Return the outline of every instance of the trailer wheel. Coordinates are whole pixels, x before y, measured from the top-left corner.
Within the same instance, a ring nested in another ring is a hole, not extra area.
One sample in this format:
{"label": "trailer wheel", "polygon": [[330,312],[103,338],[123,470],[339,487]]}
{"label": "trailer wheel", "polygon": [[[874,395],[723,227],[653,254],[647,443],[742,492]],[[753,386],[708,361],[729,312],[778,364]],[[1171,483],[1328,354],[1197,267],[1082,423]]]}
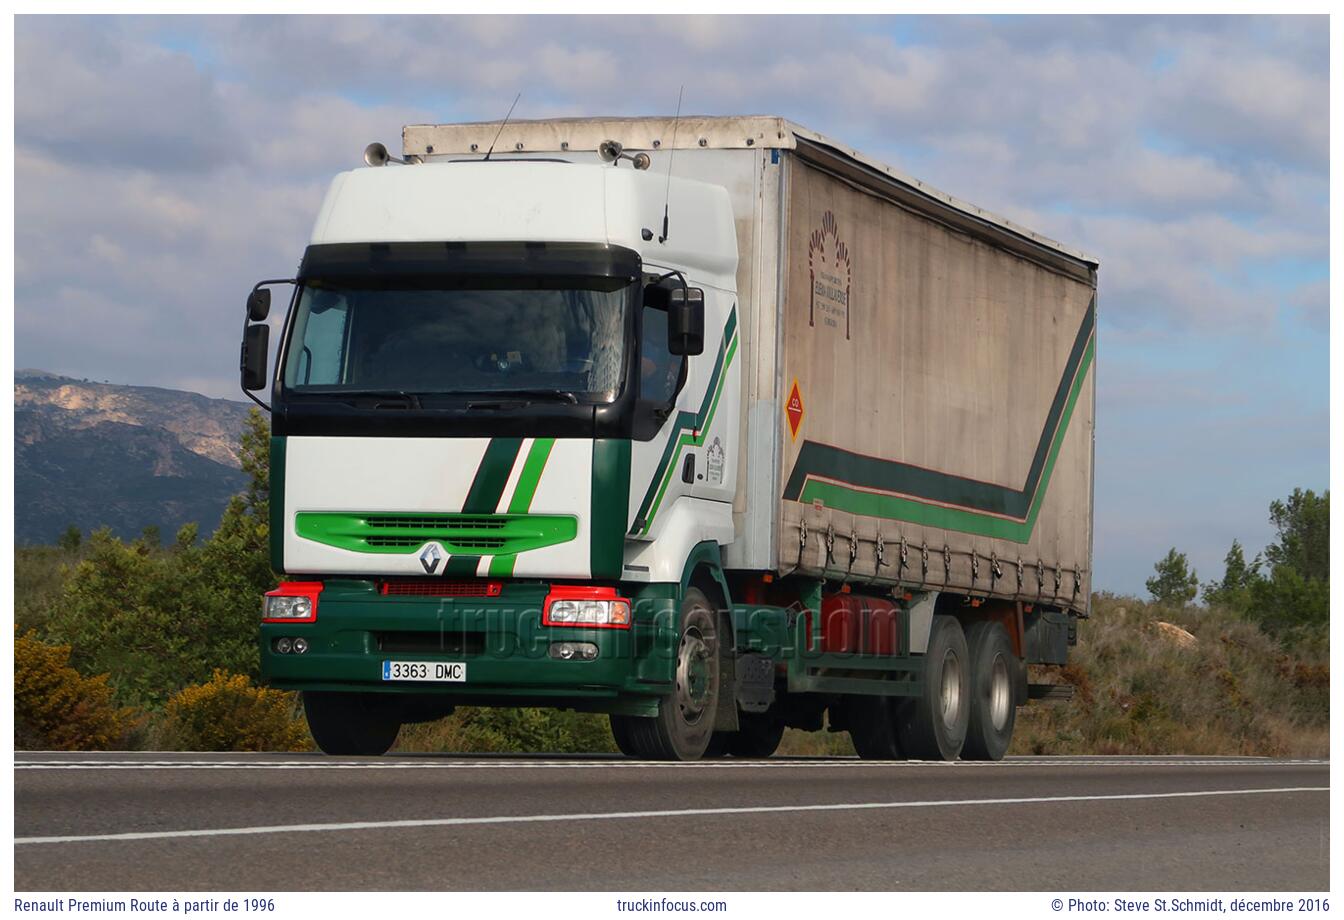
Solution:
{"label": "trailer wheel", "polygon": [[848,702],[849,733],[856,752],[862,760],[891,760],[902,759],[903,755],[896,728],[896,714],[894,701],[888,697],[868,696],[851,696]]}
{"label": "trailer wheel", "polygon": [[389,750],[397,738],[401,725],[397,700],[385,694],[351,692],[305,691],[302,696],[308,728],[319,748],[328,755],[382,755]]}
{"label": "trailer wheel", "polygon": [[922,697],[901,702],[897,707],[896,725],[898,738],[906,756],[915,759],[952,761],[958,758],[966,738],[970,712],[970,660],[966,640],[960,623],[950,615],[934,615],[925,662]]}
{"label": "trailer wheel", "polygon": [[727,752],[736,758],[767,758],[773,755],[778,748],[783,736],[785,725],[771,710],[763,713],[738,712],[739,730],[728,735],[727,744]]}
{"label": "trailer wheel", "polygon": [[1019,664],[1013,653],[1008,635],[1000,623],[982,621],[973,624],[967,634],[971,668],[970,718],[962,756],[969,760],[1001,760],[1009,747],[1014,729],[1016,711],[1014,681]]}
{"label": "trailer wheel", "polygon": [[702,758],[712,738],[718,701],[720,666],[719,620],[704,593],[692,587],[687,589],[682,605],[682,625],[676,660],[675,685],[672,692],[660,700],[658,715],[650,718],[629,717],[629,737],[637,756],[649,759],[691,761]]}

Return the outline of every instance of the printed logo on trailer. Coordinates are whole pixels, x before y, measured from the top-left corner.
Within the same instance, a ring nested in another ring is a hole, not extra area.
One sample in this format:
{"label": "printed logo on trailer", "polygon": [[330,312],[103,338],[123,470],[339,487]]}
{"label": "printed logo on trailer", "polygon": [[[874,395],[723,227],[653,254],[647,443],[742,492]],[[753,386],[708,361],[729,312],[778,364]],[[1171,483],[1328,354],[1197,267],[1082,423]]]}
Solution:
{"label": "printed logo on trailer", "polygon": [[813,231],[809,244],[809,267],[811,286],[809,325],[816,326],[818,314],[823,325],[838,329],[843,325],[846,339],[850,338],[849,304],[851,285],[851,264],[847,246],[839,239],[837,222],[832,212],[827,210],[824,215],[821,228]]}

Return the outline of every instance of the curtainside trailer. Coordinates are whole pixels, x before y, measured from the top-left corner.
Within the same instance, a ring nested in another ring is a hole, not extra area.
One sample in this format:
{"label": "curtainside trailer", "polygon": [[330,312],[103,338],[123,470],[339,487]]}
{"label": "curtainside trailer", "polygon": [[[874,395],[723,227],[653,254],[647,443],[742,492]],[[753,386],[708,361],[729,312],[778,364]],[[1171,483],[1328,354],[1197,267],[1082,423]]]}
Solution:
{"label": "curtainside trailer", "polygon": [[[550,120],[405,127],[400,158],[370,144],[365,167],[335,177],[294,279],[260,282],[249,296],[241,368],[246,392],[271,391],[271,565],[287,579],[265,598],[260,639],[263,676],[273,686],[301,690],[312,735],[327,753],[383,754],[405,723],[440,718],[458,705],[547,706],[608,713],[617,745],[629,756],[682,759],[773,754],[786,727],[848,731],[862,758],[999,759],[1008,749],[1018,707],[1046,690],[1029,682],[1028,664],[1063,664],[1090,607],[1097,260],[957,199],[812,131],[775,116]],[[268,374],[270,289],[290,285],[289,307]]]}

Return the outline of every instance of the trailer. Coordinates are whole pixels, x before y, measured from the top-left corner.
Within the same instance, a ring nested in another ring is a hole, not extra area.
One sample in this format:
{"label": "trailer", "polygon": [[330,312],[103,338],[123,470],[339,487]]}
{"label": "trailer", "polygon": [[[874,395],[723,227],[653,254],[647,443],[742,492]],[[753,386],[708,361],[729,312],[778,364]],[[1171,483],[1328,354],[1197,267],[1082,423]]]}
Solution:
{"label": "trailer", "polygon": [[1028,664],[1063,664],[1090,603],[1097,261],[778,117],[555,119],[550,121],[406,126],[398,164],[373,144],[368,167],[337,176],[323,205],[294,287],[274,375],[266,377],[265,282],[253,290],[242,362],[245,390],[272,389],[272,566],[294,578],[267,598],[261,638],[263,674],[275,686],[303,690],[310,726],[324,751],[382,753],[405,721],[438,717],[457,705],[550,705],[610,713],[619,748],[641,757],[769,756],[787,726],[849,731],[861,757],[1001,758],[1010,743],[1016,710],[1032,696]]}

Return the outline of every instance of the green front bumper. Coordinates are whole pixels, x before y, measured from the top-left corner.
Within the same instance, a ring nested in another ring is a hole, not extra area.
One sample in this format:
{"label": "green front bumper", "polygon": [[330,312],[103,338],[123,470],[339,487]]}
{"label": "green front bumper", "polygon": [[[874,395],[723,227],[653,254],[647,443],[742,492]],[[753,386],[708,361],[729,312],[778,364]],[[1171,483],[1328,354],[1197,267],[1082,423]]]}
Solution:
{"label": "green front bumper", "polygon": [[[676,633],[674,627],[675,597],[649,591],[634,600],[634,623],[629,630],[542,626],[541,615],[548,585],[531,583],[507,583],[498,597],[430,597],[381,595],[373,581],[329,580],[320,596],[316,622],[292,624],[263,623],[260,631],[262,679],[273,687],[296,690],[362,690],[393,693],[440,694],[460,698],[460,702],[527,701],[585,708],[643,712],[672,688]],[[384,681],[383,662],[392,661],[465,662],[465,682]],[[549,656],[550,644],[562,641],[590,642],[599,648],[595,661],[561,660]],[[309,648],[304,654],[276,652],[274,643],[279,637],[305,638]]]}

